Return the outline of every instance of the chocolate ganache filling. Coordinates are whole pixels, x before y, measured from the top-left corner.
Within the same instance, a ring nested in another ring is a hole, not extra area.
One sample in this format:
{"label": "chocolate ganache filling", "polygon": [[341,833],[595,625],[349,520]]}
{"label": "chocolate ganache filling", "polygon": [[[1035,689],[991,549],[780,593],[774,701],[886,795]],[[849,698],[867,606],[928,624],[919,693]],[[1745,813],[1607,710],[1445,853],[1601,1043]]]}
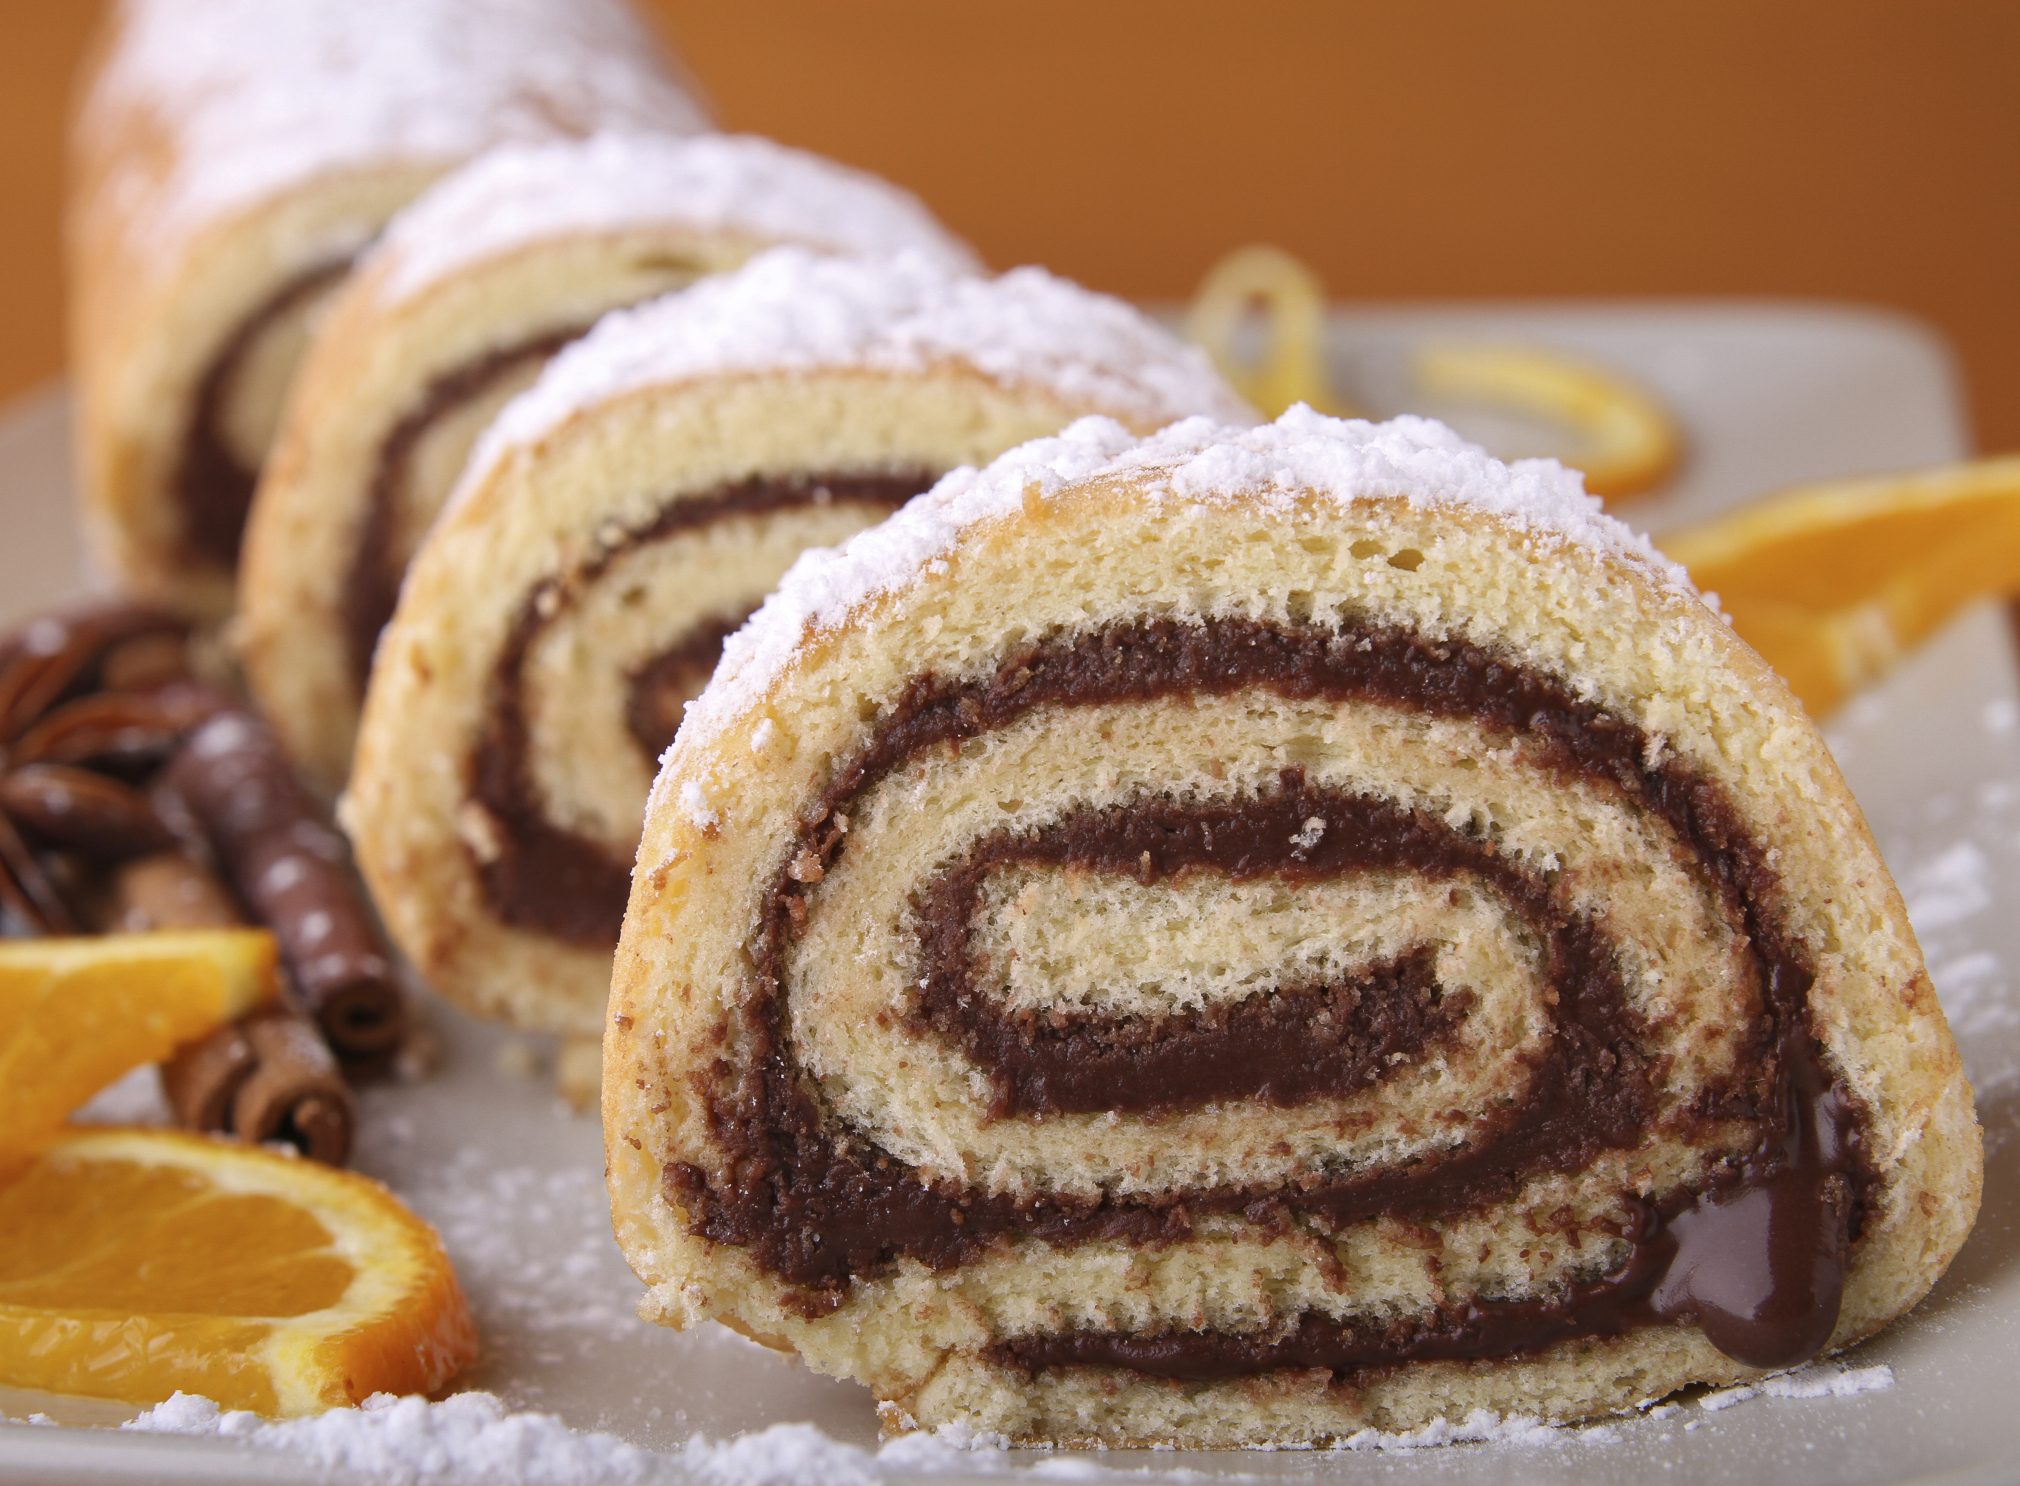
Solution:
{"label": "chocolate ganache filling", "polygon": [[219,349],[199,383],[173,488],[182,514],[182,546],[197,560],[228,573],[236,571],[244,529],[260,471],[246,466],[230,448],[224,434],[225,399],[245,359],[259,338],[281,319],[349,272],[351,260],[346,258],[311,267],[285,282],[246,316]]}
{"label": "chocolate ganache filling", "polygon": [[379,636],[395,611],[407,556],[397,550],[399,518],[414,453],[427,434],[446,416],[495,388],[513,375],[545,361],[588,330],[589,326],[571,324],[493,351],[435,377],[381,443],[367,496],[367,514],[343,593],[343,626],[352,678],[358,697],[363,696]]}
{"label": "chocolate ganache filling", "polygon": [[785,1034],[783,974],[787,945],[809,919],[805,890],[846,847],[849,810],[874,783],[921,755],[1002,728],[1028,711],[1262,690],[1293,700],[1355,701],[1461,720],[1524,742],[1534,766],[1591,783],[1663,823],[1746,935],[1755,972],[1733,1020],[1734,1068],[1664,1123],[1680,1134],[1743,1122],[1756,1137],[1713,1168],[1702,1184],[1647,1200],[1621,1191],[1626,1258],[1613,1272],[1525,1301],[1480,1298],[1378,1328],[1315,1314],[1270,1335],[1069,1333],[1002,1340],[988,1355],[1017,1370],[1094,1364],[1177,1378],[1227,1378],[1279,1368],[1328,1368],[1341,1377],[1413,1360],[1501,1357],[1677,1318],[1694,1319],[1716,1346],[1747,1365],[1786,1366],[1820,1351],[1836,1325],[1846,1257],[1876,1180],[1864,1151],[1865,1111],[1826,1072],[1806,1008],[1813,971],[1772,910],[1780,887],[1767,857],[1721,789],[1670,757],[1654,763],[1643,732],[1542,675],[1463,641],[1432,641],[1392,628],[1324,629],[1234,620],[1146,621],[1032,645],[980,680],[920,676],[817,804],[769,891],[736,1048],[702,1080],[720,1168],[670,1162],[663,1187],[700,1237],[745,1248],[761,1269],[796,1287],[810,1316],[845,1304],[849,1283],[910,1257],[938,1270],[962,1265],[1007,1238],[1152,1244],[1184,1238],[1197,1215],[1240,1213],[1265,1236],[1292,1215],[1324,1231],[1383,1215],[1415,1220],[1468,1213],[1511,1197],[1528,1176],[1582,1170],[1600,1151],[1635,1148],[1656,1122],[1659,1067],[1603,927],[1562,902],[1547,879],[1434,816],[1311,783],[1295,768],[1257,798],[1203,803],[1145,797],[1128,809],[1074,811],[1031,836],[986,838],[915,895],[923,970],[913,1023],[963,1048],[994,1083],[993,1116],[1104,1109],[1158,1112],[1239,1096],[1284,1105],[1358,1089],[1440,1042],[1463,1014],[1465,993],[1436,986],[1428,955],[1370,967],[1340,986],[1292,986],[1217,1011],[1163,1015],[1146,1028],[1092,1015],[1020,1019],[975,986],[970,931],[981,877],[1004,863],[1056,864],[1153,880],[1201,871],[1308,883],[1367,867],[1480,885],[1500,897],[1542,946],[1552,1030],[1521,1100],[1480,1120],[1463,1146],[1373,1171],[1316,1172],[1288,1186],[1235,1185],[1140,1196],[993,1193],[925,1177],[825,1110]]}
{"label": "chocolate ganache filling", "polygon": [[[526,597],[493,671],[482,732],[470,766],[470,798],[484,808],[493,826],[495,850],[477,864],[486,899],[501,920],[583,946],[609,948],[617,942],[629,893],[631,858],[550,819],[533,768],[525,673],[528,656],[544,630],[623,554],[732,517],[759,515],[813,505],[852,504],[882,515],[934,484],[937,471],[911,470],[753,477],[670,502],[650,521],[601,547],[595,558],[564,578],[546,579]],[[623,724],[651,762],[670,741],[684,700],[712,673],[724,641],[748,615],[739,613],[708,617],[633,671]]]}

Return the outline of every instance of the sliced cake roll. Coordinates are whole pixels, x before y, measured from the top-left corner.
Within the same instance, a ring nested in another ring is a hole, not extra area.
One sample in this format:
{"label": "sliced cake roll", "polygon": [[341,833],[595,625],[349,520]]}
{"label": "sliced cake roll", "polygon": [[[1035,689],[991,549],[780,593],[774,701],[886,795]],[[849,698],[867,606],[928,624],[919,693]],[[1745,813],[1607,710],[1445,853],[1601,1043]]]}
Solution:
{"label": "sliced cake roll", "polygon": [[392,611],[403,572],[483,428],[510,397],[530,385],[547,359],[606,312],[737,265],[763,247],[790,241],[833,252],[887,255],[910,247],[954,271],[978,266],[914,198],[879,179],[755,137],[598,136],[589,140],[500,147],[446,178],[397,218],[342,293],[302,373],[252,510],[241,587],[245,663],[255,692],[300,767],[333,792],[347,773],[373,647]]}
{"label": "sliced cake roll", "polygon": [[695,132],[706,121],[622,0],[118,0],[83,83],[74,147],[68,234],[81,463],[87,511],[101,556],[133,588],[214,614],[229,607],[243,521],[293,370],[332,291],[390,215],[445,170],[497,141],[587,134],[602,128]]}
{"label": "sliced cake roll", "polygon": [[613,315],[559,356],[486,432],[453,498],[412,564],[372,671],[344,814],[368,881],[400,946],[434,986],[470,1007],[528,1026],[597,1035],[645,802],[656,762],[732,633],[804,548],[838,542],[887,515],[941,476],[1097,410],[1147,432],[1197,410],[1232,419],[1246,414],[1203,358],[1128,306],[1028,268],[992,280],[958,274],[918,253],[867,261],[781,248],[674,295]]}
{"label": "sliced cake roll", "polygon": [[1568,1419],[1795,1364],[1868,1335],[1926,1293],[1972,1225],[1982,1163],[1970,1092],[1899,897],[1828,751],[1785,687],[1668,565],[1550,461],[1503,466],[1432,422],[1340,423],[1299,408],[1256,431],[1186,422],[1145,441],[1096,419],[955,476],[837,553],[810,554],[730,647],[657,776],[614,971],[603,1104],[616,1230],[660,1320],[679,1327],[715,1318],[873,1387],[893,1426],[964,1424],[1023,1440],[1209,1446],[1315,1443],[1485,1410]]}

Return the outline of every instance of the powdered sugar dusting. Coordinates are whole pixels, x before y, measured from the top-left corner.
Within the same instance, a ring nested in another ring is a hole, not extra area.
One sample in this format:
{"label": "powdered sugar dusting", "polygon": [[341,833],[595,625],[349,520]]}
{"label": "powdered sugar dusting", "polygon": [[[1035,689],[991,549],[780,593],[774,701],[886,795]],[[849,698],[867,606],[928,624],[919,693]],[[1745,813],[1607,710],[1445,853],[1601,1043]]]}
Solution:
{"label": "powdered sugar dusting", "polygon": [[752,620],[728,642],[714,681],[686,715],[685,733],[705,739],[743,711],[774,682],[810,629],[832,626],[875,596],[902,588],[954,547],[967,529],[1084,482],[1114,475],[1148,480],[1154,498],[1205,504],[1292,504],[1307,492],[1344,502],[1363,496],[1398,498],[1419,506],[1462,508],[1494,514],[1516,528],[1571,540],[1632,563],[1657,582],[1694,596],[1685,572],[1584,492],[1581,477],[1550,459],[1503,464],[1434,420],[1406,416],[1382,424],[1327,418],[1300,404],[1264,427],[1226,427],[1204,417],[1188,419],[1140,441],[1109,419],[1085,418],[1058,435],[1013,449],[982,470],[958,469],[884,523],[857,535],[842,547],[805,552]]}
{"label": "powdered sugar dusting", "polygon": [[216,218],[326,173],[386,161],[449,165],[495,141],[586,134],[601,126],[693,132],[707,126],[699,107],[667,74],[652,40],[621,0],[343,0],[343,4],[277,3],[273,0],[123,0],[116,47],[80,118],[87,139],[128,113],[166,121],[178,141],[174,155],[124,161],[107,185],[121,212],[144,220],[157,252]]}
{"label": "powdered sugar dusting", "polygon": [[722,819],[712,806],[708,796],[700,783],[688,780],[682,787],[679,796],[680,807],[684,815],[692,824],[705,831],[718,827]]}
{"label": "powdered sugar dusting", "polygon": [[753,136],[607,133],[584,140],[502,145],[446,177],[392,222],[374,255],[380,295],[400,301],[468,266],[540,240],[665,223],[711,235],[733,235],[755,243],[794,242],[838,253],[891,254],[910,247],[953,273],[980,267],[970,250],[946,231],[914,196],[870,174]]}
{"label": "powdered sugar dusting", "polygon": [[615,312],[549,364],[536,385],[508,404],[479,443],[458,488],[473,489],[512,448],[529,446],[582,410],[642,387],[752,370],[799,372],[846,367],[913,375],[948,362],[963,364],[1004,385],[1049,388],[1065,401],[1153,427],[1196,413],[1238,423],[1253,417],[1201,354],[1127,304],[1027,266],[990,280],[961,274],[914,250],[876,261],[821,256],[801,248],[781,247],[759,256],[739,270],[637,308]]}

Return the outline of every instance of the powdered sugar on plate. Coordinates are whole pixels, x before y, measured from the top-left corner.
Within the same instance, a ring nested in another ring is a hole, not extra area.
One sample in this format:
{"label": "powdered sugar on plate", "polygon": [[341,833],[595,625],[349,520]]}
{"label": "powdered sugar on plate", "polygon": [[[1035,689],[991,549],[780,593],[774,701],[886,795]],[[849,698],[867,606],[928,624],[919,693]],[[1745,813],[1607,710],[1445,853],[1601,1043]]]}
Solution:
{"label": "powdered sugar on plate", "polygon": [[[221,1438],[297,1456],[328,1472],[404,1486],[580,1486],[598,1483],[700,1482],[712,1486],[880,1486],[893,1480],[940,1473],[1047,1481],[1205,1480],[1198,1470],[1124,1465],[1132,1456],[1118,1454],[1113,1465],[1076,1456],[1006,1451],[993,1441],[954,1433],[908,1435],[887,1443],[874,1453],[840,1442],[808,1423],[781,1424],[720,1442],[698,1434],[677,1451],[662,1454],[639,1449],[609,1434],[573,1430],[553,1414],[511,1411],[492,1394],[473,1391],[441,1400],[375,1395],[357,1409],[338,1409],[312,1418],[267,1422],[247,1411],[222,1411],[211,1400],[180,1393],[122,1426],[127,1430]],[[1568,1429],[1476,1411],[1459,1423],[1440,1421],[1408,1433],[1361,1432],[1333,1447],[1344,1452],[1412,1450],[1463,1443],[1527,1446],[1613,1443],[1618,1437],[1609,1427]]]}
{"label": "powdered sugar on plate", "polygon": [[1253,418],[1199,352],[1122,300],[1095,293],[1031,266],[989,279],[960,274],[914,250],[878,260],[827,257],[789,246],[761,254],[739,270],[636,308],[612,313],[550,363],[536,384],[507,405],[476,447],[458,490],[475,489],[515,449],[530,446],[579,413],[637,389],[705,377],[759,371],[795,373],[853,367],[905,376],[952,362],[1005,385],[1051,390],[1068,404],[1101,409],[1148,428],[1202,412],[1229,423]]}
{"label": "powdered sugar on plate", "polygon": [[266,1422],[247,1411],[222,1411],[210,1400],[179,1393],[122,1427],[143,1432],[221,1437],[303,1458],[325,1471],[361,1476],[399,1486],[425,1483],[491,1483],[495,1486],[574,1486],[578,1483],[638,1483],[676,1479],[671,1462],[608,1435],[573,1431],[553,1415],[511,1412],[489,1393],[462,1393],[433,1404],[418,1397],[373,1396],[360,1409],[339,1409],[311,1418]]}
{"label": "powdered sugar on plate", "polygon": [[1848,1369],[1829,1362],[1766,1378],[1758,1382],[1706,1394],[1696,1401],[1701,1409],[1715,1412],[1761,1397],[1812,1399],[1828,1397],[1845,1397],[1894,1387],[1895,1376],[1891,1366],[1879,1365]]}
{"label": "powdered sugar on plate", "polygon": [[145,1064],[133,1069],[107,1086],[71,1115],[72,1123],[156,1127],[173,1124],[173,1116],[167,1101],[157,1065]]}
{"label": "powdered sugar on plate", "polygon": [[950,272],[976,272],[981,266],[970,249],[946,231],[916,197],[878,177],[756,136],[606,133],[585,140],[503,145],[487,152],[445,178],[392,221],[370,259],[380,295],[390,303],[404,300],[470,265],[543,241],[661,224],[700,235],[727,236],[758,244],[790,241],[837,253],[888,255],[911,247]]}
{"label": "powdered sugar on plate", "polygon": [[334,4],[277,3],[273,0],[123,0],[116,44],[79,119],[85,143],[136,115],[169,132],[174,148],[126,158],[106,185],[121,216],[142,220],[158,255],[212,220],[327,173],[383,162],[449,165],[496,141],[586,134],[602,126],[692,132],[706,127],[705,115],[669,74],[652,40],[622,0],[347,0]]}
{"label": "powdered sugar on plate", "polygon": [[713,683],[687,714],[683,733],[704,739],[739,715],[772,685],[808,632],[834,626],[875,596],[902,588],[956,546],[967,529],[1084,482],[1114,476],[1148,480],[1153,497],[1200,503],[1290,504],[1308,492],[1345,501],[1361,496],[1400,498],[1422,506],[1462,507],[1495,514],[1517,528],[1585,544],[1632,563],[1658,583],[1695,597],[1686,574],[1640,534],[1601,511],[1598,499],[1585,494],[1581,476],[1550,459],[1503,463],[1434,420],[1404,416],[1382,424],[1329,418],[1299,404],[1265,427],[1227,427],[1197,416],[1140,440],[1112,419],[1084,418],[1055,437],[1033,441],[1008,452],[983,469],[957,469],[889,519],[837,548],[805,552],[750,622],[728,641]]}

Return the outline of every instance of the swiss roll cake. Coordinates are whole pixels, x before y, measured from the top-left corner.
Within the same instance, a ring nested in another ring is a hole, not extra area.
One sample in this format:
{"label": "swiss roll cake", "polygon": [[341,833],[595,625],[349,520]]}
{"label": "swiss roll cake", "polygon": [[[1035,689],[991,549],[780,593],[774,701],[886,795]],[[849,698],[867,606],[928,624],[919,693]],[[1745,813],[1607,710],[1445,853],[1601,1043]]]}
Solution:
{"label": "swiss roll cake", "polygon": [[1339,422],[1298,407],[1262,429],[1188,420],[1147,438],[1094,418],[961,472],[838,550],[806,554],[728,647],[653,784],[611,985],[603,1090],[608,1171],[618,1240],[649,1291],[640,1312],[676,1328],[716,1320],[872,1387],[892,1428],[960,1424],[1025,1441],[1202,1447],[1312,1444],[1484,1410],[1565,1420],[1629,1408],[1690,1383],[1730,1384],[1850,1346],[1917,1302],[1973,1223],[1983,1162],[1970,1091],[1899,896],[1829,752],[1784,685],[1669,564],[1547,460],[1503,465],[1431,421]]}
{"label": "swiss roll cake", "polygon": [[1129,306],[1030,268],[987,279],[953,271],[945,254],[852,259],[783,246],[669,296],[612,314],[560,354],[484,433],[448,504],[414,557],[372,667],[342,817],[394,939],[432,986],[468,1007],[527,1027],[597,1037],[641,823],[656,763],[734,632],[804,548],[836,544],[885,517],[947,473],[1098,412],[1145,434],[1191,414],[1252,418],[1202,357]]}
{"label": "swiss roll cake", "polygon": [[657,296],[784,241],[827,252],[884,255],[910,248],[955,272],[979,266],[910,194],[872,176],[757,137],[599,134],[588,139],[502,145],[447,176],[396,217],[341,291],[299,377],[250,513],[241,586],[241,647],[251,685],[299,768],[330,792],[345,780],[365,684],[378,634],[391,615],[405,568],[461,470],[479,433],[561,346],[582,335],[605,311]]}
{"label": "swiss roll cake", "polygon": [[497,141],[589,134],[601,128],[695,132],[707,121],[621,0],[121,0],[111,6],[85,77],[73,140],[68,224],[72,353],[84,504],[99,556],[130,588],[213,616],[230,608],[243,521],[296,364],[349,265],[393,213],[447,169]]}

